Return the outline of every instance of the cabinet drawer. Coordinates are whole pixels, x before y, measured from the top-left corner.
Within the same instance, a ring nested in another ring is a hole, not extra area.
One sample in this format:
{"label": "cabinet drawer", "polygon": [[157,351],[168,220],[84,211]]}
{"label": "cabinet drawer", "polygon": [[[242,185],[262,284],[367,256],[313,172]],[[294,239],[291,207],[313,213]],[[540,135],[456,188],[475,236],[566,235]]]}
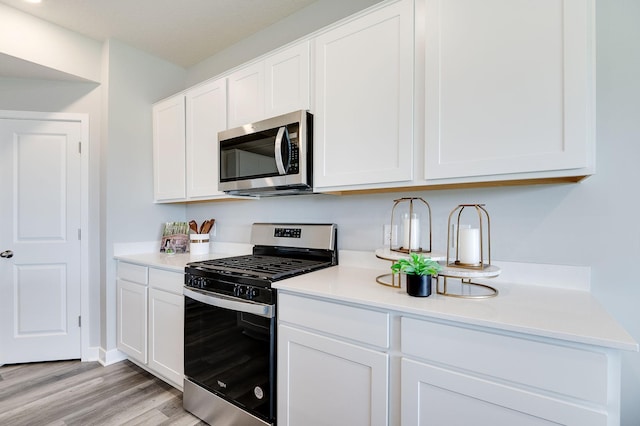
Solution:
{"label": "cabinet drawer", "polygon": [[502,335],[404,317],[401,321],[401,347],[404,354],[478,373],[603,404],[607,403],[608,385],[608,359],[606,354]]}
{"label": "cabinet drawer", "polygon": [[503,426],[556,426],[560,425],[577,426],[603,426],[615,422],[605,412],[588,404],[580,405],[562,398],[538,394],[514,387],[465,374],[402,358],[401,366],[402,400],[401,399],[402,425],[480,425]]}
{"label": "cabinet drawer", "polygon": [[117,271],[117,277],[125,280],[145,285],[148,284],[148,267],[122,262],[118,262]]}
{"label": "cabinet drawer", "polygon": [[381,312],[288,294],[280,293],[278,297],[278,320],[317,330],[326,333],[383,348],[389,348],[389,327],[390,319],[388,313]]}
{"label": "cabinet drawer", "polygon": [[149,270],[149,285],[151,287],[177,294],[182,294],[182,291],[184,283],[184,273],[181,273],[151,268]]}

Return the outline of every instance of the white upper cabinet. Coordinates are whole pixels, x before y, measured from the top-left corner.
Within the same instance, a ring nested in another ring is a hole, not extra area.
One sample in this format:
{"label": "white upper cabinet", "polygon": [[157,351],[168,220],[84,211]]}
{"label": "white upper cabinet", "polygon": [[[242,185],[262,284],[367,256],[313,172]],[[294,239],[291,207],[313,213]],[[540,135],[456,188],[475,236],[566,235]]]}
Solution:
{"label": "white upper cabinet", "polygon": [[257,62],[248,65],[234,72],[228,76],[229,90],[229,127],[232,128],[274,116],[302,109],[309,109],[310,90],[309,69],[310,56],[309,49],[309,41],[305,41],[277,52]]}
{"label": "white upper cabinet", "polygon": [[196,87],[155,104],[153,108],[154,195],[154,201],[159,202],[182,202],[194,200],[207,200],[228,197],[218,190],[218,172],[219,168],[217,136],[218,132],[226,129],[227,117],[227,95],[226,80],[222,78]]}
{"label": "white upper cabinet", "polygon": [[544,2],[528,0],[427,0],[424,13],[425,49],[425,179],[435,184],[438,179],[457,179],[461,181],[486,181],[519,178],[503,175],[537,173],[526,177],[586,175],[592,173],[594,145],[594,110],[593,0],[549,0]]}
{"label": "white upper cabinet", "polygon": [[217,136],[218,132],[226,129],[227,120],[226,99],[227,101],[226,79],[219,79],[190,90],[186,94],[186,172],[187,198],[191,200],[225,197],[226,195],[218,190],[219,153]]}
{"label": "white upper cabinet", "polygon": [[293,111],[310,109],[310,43],[306,41],[267,57],[265,61],[265,118],[285,114]]}
{"label": "white upper cabinet", "polygon": [[316,192],[410,188],[469,183],[486,184],[510,181],[524,183],[538,179],[576,181],[595,172],[595,107],[594,0],[387,0],[219,77],[217,81],[187,91],[186,124],[184,93],[154,105],[154,167],[155,201],[166,202],[212,199],[225,196],[217,190],[218,153],[212,139],[222,129],[236,127],[297,110],[311,110],[314,116],[313,183]]}
{"label": "white upper cabinet", "polygon": [[229,127],[232,128],[260,120],[264,117],[264,62],[261,61],[247,66],[229,75],[228,79],[229,89],[229,98],[228,102],[229,108]]}
{"label": "white upper cabinet", "polygon": [[359,184],[361,189],[377,186],[382,183],[411,181],[413,176],[412,160],[413,140],[413,15],[413,1],[403,0],[380,7],[317,36],[315,40],[315,95],[314,186],[320,190]]}
{"label": "white upper cabinet", "polygon": [[184,97],[182,93],[154,105],[152,110],[153,120],[153,160],[154,182],[154,200],[159,202],[166,201],[184,200],[186,196],[185,151],[185,102]]}

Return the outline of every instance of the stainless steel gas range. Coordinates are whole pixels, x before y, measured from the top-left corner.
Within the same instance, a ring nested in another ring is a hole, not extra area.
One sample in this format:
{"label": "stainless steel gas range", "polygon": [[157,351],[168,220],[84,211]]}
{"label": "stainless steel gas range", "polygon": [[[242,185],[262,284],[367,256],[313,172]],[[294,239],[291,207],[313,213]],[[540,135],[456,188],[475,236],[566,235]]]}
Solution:
{"label": "stainless steel gas range", "polygon": [[271,286],[273,282],[338,264],[337,227],[332,224],[257,223],[252,225],[251,242],[253,249],[252,255],[239,256],[189,263],[185,269],[185,348],[184,408],[210,424],[217,426],[235,425],[252,426],[276,425],[276,291]]}

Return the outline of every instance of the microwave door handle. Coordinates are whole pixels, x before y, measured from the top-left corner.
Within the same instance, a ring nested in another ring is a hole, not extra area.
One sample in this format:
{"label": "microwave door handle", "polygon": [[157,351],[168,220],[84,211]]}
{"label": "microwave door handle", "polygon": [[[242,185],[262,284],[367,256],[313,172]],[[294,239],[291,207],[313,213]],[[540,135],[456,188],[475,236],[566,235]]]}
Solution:
{"label": "microwave door handle", "polygon": [[[288,133],[286,126],[284,126],[279,128],[276,136],[274,150],[276,163],[278,171],[280,175],[285,175],[287,171],[284,165],[282,154],[282,150],[281,149],[283,140],[286,136],[286,143],[290,143]],[[288,169],[288,163],[287,166]]]}

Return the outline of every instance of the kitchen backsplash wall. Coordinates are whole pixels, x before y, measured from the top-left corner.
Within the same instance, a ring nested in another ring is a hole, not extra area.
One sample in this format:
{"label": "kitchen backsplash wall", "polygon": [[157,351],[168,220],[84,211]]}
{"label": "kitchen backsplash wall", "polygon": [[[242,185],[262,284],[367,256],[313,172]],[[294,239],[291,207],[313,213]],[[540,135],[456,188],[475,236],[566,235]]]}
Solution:
{"label": "kitchen backsplash wall", "polygon": [[[492,257],[501,260],[541,263],[580,265],[590,265],[600,254],[587,249],[592,244],[593,236],[582,231],[593,227],[592,217],[583,214],[596,200],[590,200],[595,194],[588,188],[593,186],[588,180],[579,184],[550,186],[546,185],[459,190],[411,192],[368,195],[312,195],[270,198],[244,201],[187,204],[187,217],[198,219],[215,216],[217,229],[212,241],[248,242],[251,222],[333,222],[339,225],[339,245],[341,249],[365,251],[372,251],[383,246],[383,224],[389,223],[394,199],[404,196],[419,196],[429,202],[432,212],[433,250],[446,251],[448,213],[461,203],[484,203],[491,217]],[[532,202],[538,198],[545,202]]]}

